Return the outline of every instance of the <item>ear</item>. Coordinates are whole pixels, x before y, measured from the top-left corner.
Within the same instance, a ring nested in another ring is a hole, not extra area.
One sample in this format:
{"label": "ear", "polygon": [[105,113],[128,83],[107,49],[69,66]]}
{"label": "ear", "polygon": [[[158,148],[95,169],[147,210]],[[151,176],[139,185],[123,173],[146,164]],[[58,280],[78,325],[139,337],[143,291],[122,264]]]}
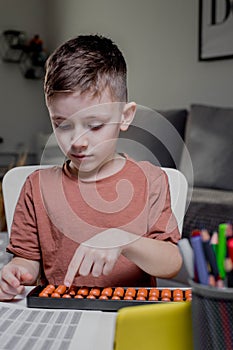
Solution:
{"label": "ear", "polygon": [[134,102],[130,102],[125,105],[122,114],[122,118],[120,128],[121,131],[126,131],[132,122],[134,118],[136,111],[136,103]]}

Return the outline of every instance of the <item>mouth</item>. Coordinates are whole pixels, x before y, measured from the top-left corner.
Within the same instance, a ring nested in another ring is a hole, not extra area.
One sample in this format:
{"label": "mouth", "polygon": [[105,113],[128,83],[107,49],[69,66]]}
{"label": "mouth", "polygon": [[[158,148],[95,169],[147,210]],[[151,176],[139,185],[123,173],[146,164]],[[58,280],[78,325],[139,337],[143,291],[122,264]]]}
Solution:
{"label": "mouth", "polygon": [[91,157],[91,155],[81,154],[71,154],[71,158],[72,157],[79,160],[83,160],[87,159]]}

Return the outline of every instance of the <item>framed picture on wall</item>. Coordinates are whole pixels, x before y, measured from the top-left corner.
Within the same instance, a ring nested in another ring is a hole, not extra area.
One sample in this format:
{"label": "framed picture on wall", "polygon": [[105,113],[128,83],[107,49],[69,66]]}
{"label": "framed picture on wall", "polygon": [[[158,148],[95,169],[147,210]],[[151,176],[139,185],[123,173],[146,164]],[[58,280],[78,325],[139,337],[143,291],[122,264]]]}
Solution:
{"label": "framed picture on wall", "polygon": [[212,60],[233,58],[233,2],[230,0],[199,0],[199,60]]}

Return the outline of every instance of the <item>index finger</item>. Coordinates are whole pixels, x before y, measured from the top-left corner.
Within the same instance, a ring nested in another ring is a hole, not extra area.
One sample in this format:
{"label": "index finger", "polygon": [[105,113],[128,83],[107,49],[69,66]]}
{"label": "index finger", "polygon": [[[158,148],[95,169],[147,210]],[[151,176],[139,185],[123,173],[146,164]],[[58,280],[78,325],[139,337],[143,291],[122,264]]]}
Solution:
{"label": "index finger", "polygon": [[68,267],[66,275],[64,280],[64,284],[68,287],[70,287],[72,284],[76,274],[79,269],[80,266],[85,254],[81,246],[79,246],[76,250],[72,258]]}

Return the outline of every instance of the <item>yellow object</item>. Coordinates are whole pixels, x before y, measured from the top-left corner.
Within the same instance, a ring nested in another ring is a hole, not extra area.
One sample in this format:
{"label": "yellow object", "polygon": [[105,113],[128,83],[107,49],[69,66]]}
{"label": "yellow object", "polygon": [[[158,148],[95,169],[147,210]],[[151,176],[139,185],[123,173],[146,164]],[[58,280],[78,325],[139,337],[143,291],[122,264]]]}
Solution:
{"label": "yellow object", "polygon": [[186,301],[184,302],[176,302],[135,306],[123,308],[118,311],[116,323],[115,338],[114,350],[181,350],[193,350],[192,329],[191,302]]}

